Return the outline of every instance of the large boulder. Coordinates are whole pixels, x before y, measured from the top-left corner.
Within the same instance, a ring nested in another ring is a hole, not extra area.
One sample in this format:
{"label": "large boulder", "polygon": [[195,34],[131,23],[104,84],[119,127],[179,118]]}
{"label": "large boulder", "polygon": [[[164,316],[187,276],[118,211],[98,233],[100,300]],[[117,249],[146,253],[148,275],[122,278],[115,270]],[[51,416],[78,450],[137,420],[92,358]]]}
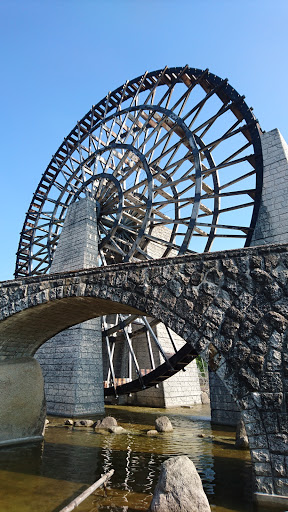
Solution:
{"label": "large boulder", "polygon": [[117,421],[114,417],[108,416],[102,420],[98,420],[96,424],[94,424],[94,427],[98,429],[98,428],[103,429],[108,429],[111,427],[117,426]]}
{"label": "large boulder", "polygon": [[211,512],[208,500],[203,489],[201,480],[193,463],[187,456],[178,456],[167,459],[162,465],[158,482],[156,487],[154,493],[150,507],[150,512]]}
{"label": "large boulder", "polygon": [[158,432],[169,432],[173,431],[173,428],[171,423],[168,417],[166,416],[160,416],[162,417],[158,417],[155,421],[155,427]]}
{"label": "large boulder", "polygon": [[245,427],[244,421],[242,419],[237,423],[236,436],[235,447],[238,449],[249,449],[249,443],[248,438]]}

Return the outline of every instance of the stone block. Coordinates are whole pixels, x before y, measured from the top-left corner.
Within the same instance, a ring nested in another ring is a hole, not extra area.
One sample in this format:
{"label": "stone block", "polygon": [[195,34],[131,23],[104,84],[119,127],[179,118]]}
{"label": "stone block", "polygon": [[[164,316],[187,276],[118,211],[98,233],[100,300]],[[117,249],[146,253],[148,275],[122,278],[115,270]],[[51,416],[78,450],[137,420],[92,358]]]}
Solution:
{"label": "stone block", "polygon": [[256,475],[259,476],[271,476],[271,465],[270,463],[262,462],[256,462],[254,465],[254,470]]}
{"label": "stone block", "polygon": [[273,454],[272,453],[271,458],[272,471],[275,476],[280,477],[284,476],[284,478],[287,474],[286,470],[285,457],[284,455],[277,455]]}
{"label": "stone block", "polygon": [[256,476],[255,478],[255,482],[256,492],[262,493],[265,494],[273,494],[273,481],[272,477],[262,476]]}
{"label": "stone block", "polygon": [[259,462],[263,463],[270,462],[270,454],[269,450],[265,449],[255,449],[251,450],[251,457],[253,462]]}
{"label": "stone block", "polygon": [[281,454],[288,455],[288,435],[283,433],[276,433],[274,434],[270,434],[268,438],[269,446],[270,450],[275,453],[276,452],[277,454],[277,452]]}
{"label": "stone block", "polygon": [[274,482],[276,494],[277,494],[288,497],[288,478],[276,478]]}
{"label": "stone block", "polygon": [[249,436],[249,445],[251,450],[258,449],[268,449],[268,443],[267,439],[265,435],[258,435],[252,436],[253,435]]}

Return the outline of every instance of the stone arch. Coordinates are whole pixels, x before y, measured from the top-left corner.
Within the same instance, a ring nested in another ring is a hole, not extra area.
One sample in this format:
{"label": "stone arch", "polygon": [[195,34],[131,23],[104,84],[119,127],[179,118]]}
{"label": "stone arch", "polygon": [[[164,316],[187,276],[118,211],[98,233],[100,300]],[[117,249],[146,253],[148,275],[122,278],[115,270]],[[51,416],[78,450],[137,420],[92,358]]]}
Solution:
{"label": "stone arch", "polygon": [[2,295],[0,331],[1,358],[17,358],[33,354],[40,345],[57,332],[79,322],[104,314],[108,310],[126,313],[149,314],[165,323],[186,341],[191,354],[195,356],[205,350],[209,352],[210,362],[241,407],[250,444],[257,492],[267,494],[288,495],[288,480],[286,476],[288,448],[287,393],[287,360],[288,288],[287,284],[288,270],[287,244],[277,246],[253,248],[209,254],[181,257],[134,264],[121,264],[103,268],[38,277],[2,283]]}

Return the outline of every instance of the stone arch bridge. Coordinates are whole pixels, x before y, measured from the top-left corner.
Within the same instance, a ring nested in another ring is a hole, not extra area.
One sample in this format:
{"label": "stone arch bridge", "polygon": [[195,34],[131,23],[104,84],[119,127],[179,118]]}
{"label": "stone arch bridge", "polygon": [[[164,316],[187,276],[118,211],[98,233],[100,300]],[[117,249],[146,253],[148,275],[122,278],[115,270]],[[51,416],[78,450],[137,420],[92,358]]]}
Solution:
{"label": "stone arch bridge", "polygon": [[[191,359],[204,351],[209,353],[210,366],[220,377],[242,410],[250,445],[255,476],[256,492],[260,495],[274,495],[288,497],[287,467],[288,463],[288,340],[287,336],[288,314],[288,243],[221,252],[115,265],[105,267],[33,277],[1,283],[0,314],[0,356],[5,378],[0,379],[1,394],[9,397],[11,392],[11,373],[16,364],[25,364],[22,372],[14,372],[15,378],[21,378],[17,385],[25,390],[25,379],[31,379],[31,359],[40,345],[62,330],[94,317],[113,312],[147,314],[161,320],[187,342],[182,349],[182,358]],[[13,442],[19,433],[9,430],[9,412],[2,399],[0,411],[1,444]],[[40,436],[44,418],[40,411],[42,398],[37,397],[39,405],[22,438]],[[167,366],[167,375],[179,370],[182,364],[173,356]],[[33,402],[36,385],[29,392],[29,401]],[[155,376],[154,385],[159,377],[156,368]]]}

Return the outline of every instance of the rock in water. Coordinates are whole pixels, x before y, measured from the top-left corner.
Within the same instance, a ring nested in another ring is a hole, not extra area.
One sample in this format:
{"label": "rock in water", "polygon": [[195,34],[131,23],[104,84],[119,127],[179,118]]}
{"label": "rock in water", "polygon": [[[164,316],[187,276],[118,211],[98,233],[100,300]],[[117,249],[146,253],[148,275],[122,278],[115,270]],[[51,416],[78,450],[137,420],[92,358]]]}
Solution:
{"label": "rock in water", "polygon": [[158,435],[158,431],[153,429],[151,430],[149,430],[146,432],[147,436],[154,436]]}
{"label": "rock in water", "polygon": [[201,393],[201,400],[202,404],[209,404],[210,402],[209,396],[208,396],[207,392],[203,391]]}
{"label": "rock in water", "polygon": [[83,419],[82,420],[78,420],[74,421],[74,427],[92,427],[94,425],[94,421],[93,420]]}
{"label": "rock in water", "polygon": [[160,416],[162,417],[158,417],[155,421],[155,427],[158,432],[169,432],[173,431],[173,428],[171,423],[168,417],[166,416]]}
{"label": "rock in water", "polygon": [[122,427],[120,426],[112,426],[108,428],[108,430],[110,433],[119,434],[123,434],[128,432]]}
{"label": "rock in water", "polygon": [[235,447],[239,449],[249,449],[249,443],[248,438],[245,427],[244,421],[241,419],[237,425]]}
{"label": "rock in water", "polygon": [[202,486],[202,482],[192,461],[186,456],[178,456],[167,459],[162,465],[160,474],[150,507],[150,512],[211,512],[208,500]]}
{"label": "rock in water", "polygon": [[96,424],[94,424],[95,429],[96,428],[100,428],[104,429],[104,428],[108,429],[110,427],[117,426],[117,421],[114,417],[108,416],[101,421],[102,420],[98,420]]}

